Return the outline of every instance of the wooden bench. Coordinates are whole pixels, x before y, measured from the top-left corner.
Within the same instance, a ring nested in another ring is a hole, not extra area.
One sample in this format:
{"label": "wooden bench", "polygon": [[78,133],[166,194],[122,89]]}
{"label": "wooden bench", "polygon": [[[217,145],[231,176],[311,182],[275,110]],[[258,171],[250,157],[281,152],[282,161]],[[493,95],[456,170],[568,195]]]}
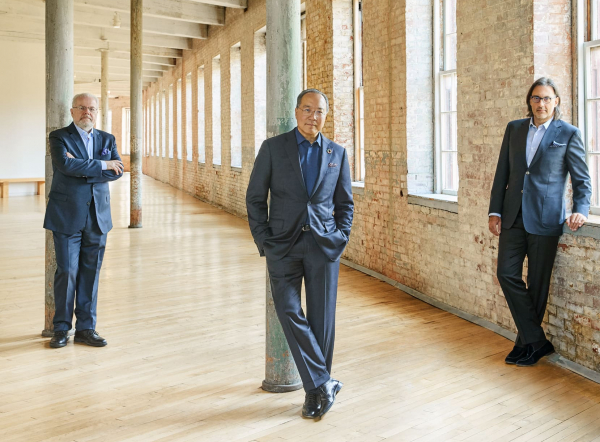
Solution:
{"label": "wooden bench", "polygon": [[0,198],[8,198],[9,194],[9,183],[20,183],[33,182],[37,183],[37,195],[43,195],[45,191],[45,178],[12,178],[4,179],[0,178]]}

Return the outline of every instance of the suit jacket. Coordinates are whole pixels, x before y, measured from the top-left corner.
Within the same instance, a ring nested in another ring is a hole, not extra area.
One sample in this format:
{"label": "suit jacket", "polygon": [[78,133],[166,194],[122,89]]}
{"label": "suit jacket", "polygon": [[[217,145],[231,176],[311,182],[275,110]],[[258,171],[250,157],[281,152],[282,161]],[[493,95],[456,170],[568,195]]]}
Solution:
{"label": "suit jacket", "polygon": [[591,196],[591,182],[585,158],[586,153],[579,130],[575,127],[561,120],[552,120],[528,168],[526,158],[526,149],[530,118],[509,122],[505,132],[492,189],[489,213],[498,213],[502,215],[502,228],[511,228],[522,205],[523,221],[526,231],[533,234],[551,236],[561,235],[566,217],[564,196],[567,182],[567,174],[570,173],[573,190],[573,211],[588,216]]}
{"label": "suit jacket", "polygon": [[[50,230],[66,234],[74,234],[84,228],[92,197],[95,205],[98,224],[103,233],[107,233],[112,227],[112,223],[110,207],[110,195],[108,182],[122,177],[111,170],[103,171],[101,161],[120,160],[116,145],[114,136],[108,133],[94,129],[93,142],[93,158],[89,158],[81,137],[73,123],[67,127],[59,129],[50,133],[49,138],[53,170],[53,178],[45,215],[44,228]],[[73,159],[67,157],[67,152],[73,155]],[[106,154],[102,155],[103,150]]]}
{"label": "suit jacket", "polygon": [[[325,255],[332,261],[339,259],[349,239],[353,216],[353,202],[349,164],[346,150],[341,146],[322,136],[323,144],[321,148],[320,169],[312,195],[308,195],[301,170],[298,147],[294,130],[264,141],[256,158],[246,194],[246,203],[250,229],[259,250],[260,255],[275,260],[283,258],[289,251],[300,235],[302,227],[308,218],[312,234]],[[270,204],[266,203],[270,190]]]}

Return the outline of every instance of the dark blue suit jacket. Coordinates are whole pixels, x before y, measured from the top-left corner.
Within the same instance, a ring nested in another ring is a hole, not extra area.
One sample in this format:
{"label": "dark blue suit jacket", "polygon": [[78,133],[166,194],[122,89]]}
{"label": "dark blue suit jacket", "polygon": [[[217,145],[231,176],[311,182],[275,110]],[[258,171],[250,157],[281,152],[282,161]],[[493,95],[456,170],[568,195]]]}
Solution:
{"label": "dark blue suit jacket", "polygon": [[[110,195],[108,182],[122,177],[111,170],[103,171],[101,161],[120,160],[116,145],[114,135],[95,129],[93,137],[94,147],[94,158],[89,158],[81,137],[73,123],[67,127],[59,129],[50,133],[49,138],[53,169],[53,178],[44,221],[44,228],[50,230],[66,234],[73,234],[83,229],[89,212],[89,205],[93,199],[95,206],[98,224],[103,233],[107,233],[112,227],[112,223],[110,207]],[[67,157],[67,151],[76,158],[72,159]]]}
{"label": "dark blue suit jacket", "polygon": [[[301,169],[297,142],[294,130],[264,141],[256,158],[246,195],[247,210],[250,228],[261,255],[274,260],[283,258],[289,251],[301,233],[301,229],[308,217],[313,236],[326,256],[333,261],[339,259],[349,239],[353,216],[353,202],[350,172],[347,154],[344,148],[323,136],[323,145],[321,150],[320,169],[312,195],[308,195]],[[270,204],[266,204],[270,191]]]}
{"label": "dark blue suit jacket", "polygon": [[502,228],[511,228],[521,206],[524,226],[527,232],[538,235],[553,236],[561,235],[566,217],[564,196],[567,182],[567,175],[570,174],[573,190],[573,211],[588,216],[591,196],[591,182],[585,158],[586,153],[579,130],[575,127],[561,120],[553,120],[547,130],[529,167],[526,161],[526,149],[530,118],[510,122],[506,128],[492,189],[489,213],[498,213],[502,215]]}

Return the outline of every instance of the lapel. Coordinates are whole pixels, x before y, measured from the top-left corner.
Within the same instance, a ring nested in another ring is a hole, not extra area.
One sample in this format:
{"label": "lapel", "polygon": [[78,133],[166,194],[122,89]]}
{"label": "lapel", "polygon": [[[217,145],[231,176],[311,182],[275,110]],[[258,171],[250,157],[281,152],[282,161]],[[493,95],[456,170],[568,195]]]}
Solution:
{"label": "lapel", "polygon": [[80,135],[76,128],[74,123],[71,123],[71,124],[68,128],[70,135],[72,139],[76,144],[80,152],[82,159],[89,159],[88,155]]}
{"label": "lapel", "polygon": [[286,142],[284,146],[296,175],[300,182],[303,190],[307,193],[301,169],[299,155],[298,146],[295,134],[295,129],[291,130],[293,131],[287,133],[287,138]]}
{"label": "lapel", "polygon": [[93,150],[92,148],[94,159],[100,159],[101,155],[102,147],[101,137],[99,132],[98,130],[94,128],[93,137]]}
{"label": "lapel", "polygon": [[539,159],[545,152],[549,146],[555,139],[559,134],[561,130],[562,125],[560,120],[553,120],[546,131],[534,156],[529,167],[531,168]]}
{"label": "lapel", "polygon": [[318,176],[314,186],[312,195],[308,195],[310,199],[314,195],[322,181],[328,168],[329,158],[327,158],[331,155],[327,153],[327,149],[329,148],[330,140],[325,137],[325,136],[321,134],[322,140],[321,154],[320,163],[320,167]]}

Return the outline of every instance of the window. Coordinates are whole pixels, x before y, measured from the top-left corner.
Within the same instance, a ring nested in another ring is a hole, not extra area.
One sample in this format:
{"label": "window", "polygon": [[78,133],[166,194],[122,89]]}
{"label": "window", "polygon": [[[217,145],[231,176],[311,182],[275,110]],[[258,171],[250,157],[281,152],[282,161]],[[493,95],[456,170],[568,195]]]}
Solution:
{"label": "window", "polygon": [[167,134],[168,132],[166,114],[166,90],[163,89],[162,93],[161,114],[161,146],[162,158],[166,157],[167,141]]}
{"label": "window", "polygon": [[130,155],[130,108],[122,108],[122,144],[121,153],[125,155]]}
{"label": "window", "polygon": [[182,149],[183,151],[182,135],[182,80],[178,78],[177,83],[177,98],[176,96],[177,102],[177,159],[182,159]]}
{"label": "window", "polygon": [[242,168],[242,125],[241,108],[242,104],[241,95],[241,49],[240,42],[230,48],[230,138],[231,160],[231,167]]}
{"label": "window", "polygon": [[160,96],[157,91],[155,98],[155,104],[154,113],[153,124],[155,128],[154,133],[154,151],[153,155],[158,157],[160,154],[160,133],[163,129],[159,123],[160,111]]}
{"label": "window", "polygon": [[304,11],[301,14],[301,31],[302,53],[302,88],[303,90],[307,89],[307,40],[306,17],[306,13],[304,3],[303,6]]}
{"label": "window", "polygon": [[174,144],[174,139],[175,131],[173,131],[173,103],[174,99],[173,88],[173,84],[169,84],[168,97],[167,99],[168,103],[168,120],[167,127],[169,132],[168,143],[169,154],[169,158],[173,158]]}
{"label": "window", "polygon": [[580,0],[579,5],[587,14],[578,14],[586,19],[578,28],[578,34],[582,35],[580,57],[583,63],[583,69],[579,69],[583,74],[583,79],[580,79],[580,102],[579,125],[582,129],[587,155],[587,160],[592,186],[591,213],[600,214],[600,98],[600,0]]}
{"label": "window", "polygon": [[198,103],[197,102],[198,110],[198,161],[201,163],[205,163],[205,93],[204,70],[204,64],[198,68],[197,76],[198,75],[197,95]]}
{"label": "window", "polygon": [[220,62],[220,55],[212,59],[212,124],[213,146],[213,164],[217,165],[221,165],[221,85]]}
{"label": "window", "polygon": [[147,132],[148,136],[147,141],[148,150],[150,151],[150,155],[154,157],[155,143],[154,145],[155,137],[155,127],[156,129],[155,120],[155,98],[151,97],[150,101],[150,105],[147,109],[150,113],[149,119],[147,115],[147,122],[149,129]]}
{"label": "window", "polygon": [[364,131],[364,90],[363,86],[362,49],[362,0],[353,0],[353,17],[354,21],[353,25],[354,33],[354,74],[355,96],[354,100],[355,114],[355,172],[354,181],[364,181],[365,173]]}
{"label": "window", "polygon": [[254,34],[254,107],[255,139],[255,156],[257,155],[261,146],[263,141],[267,138],[266,102],[267,90],[267,84],[266,75],[267,71],[266,48],[266,27],[265,26]]}
{"label": "window", "polygon": [[[457,121],[457,102],[456,45],[457,40],[456,13],[456,0],[441,0],[441,14],[435,14],[438,18],[434,29],[439,32],[438,47],[434,62],[437,66],[436,85],[436,188],[437,193],[456,195],[458,190]],[[441,51],[438,49],[441,44]]]}
{"label": "window", "polygon": [[192,147],[192,82],[192,76],[191,72],[186,75],[186,158],[188,161],[192,161],[193,148]]}

